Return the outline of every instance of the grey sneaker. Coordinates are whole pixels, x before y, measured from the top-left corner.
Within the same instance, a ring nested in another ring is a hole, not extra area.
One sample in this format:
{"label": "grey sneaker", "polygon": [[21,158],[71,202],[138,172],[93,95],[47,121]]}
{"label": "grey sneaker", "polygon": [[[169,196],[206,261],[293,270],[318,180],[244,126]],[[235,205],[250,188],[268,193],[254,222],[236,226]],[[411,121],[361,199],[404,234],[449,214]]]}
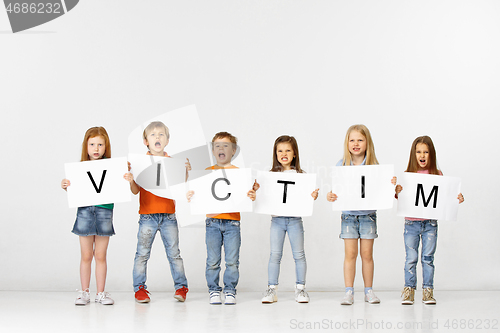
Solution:
{"label": "grey sneaker", "polygon": [[341,305],[352,305],[354,302],[354,295],[353,291],[349,290],[348,292],[347,290],[341,302]]}
{"label": "grey sneaker", "polygon": [[376,304],[380,303],[380,299],[374,294],[373,290],[370,289],[365,295],[365,302],[367,302],[371,304]]}
{"label": "grey sneaker", "polygon": [[86,290],[79,290],[78,293],[79,293],[78,296],[75,301],[75,305],[85,305],[89,303],[90,301],[90,295],[88,287]]}
{"label": "grey sneaker", "polygon": [[221,292],[215,291],[210,293],[210,304],[214,305],[218,305],[222,304],[220,293]]}
{"label": "grey sneaker", "polygon": [[295,298],[296,302],[301,303],[308,303],[310,299],[308,294],[305,290],[305,285],[297,284],[295,288]]}
{"label": "grey sneaker", "polygon": [[235,305],[236,303],[236,295],[232,293],[228,292],[226,292],[225,295],[225,299],[224,304],[227,305]]}
{"label": "grey sneaker", "polygon": [[98,303],[105,305],[112,305],[114,304],[114,300],[111,298],[109,293],[107,292],[101,292],[97,294],[95,298],[95,302]]}
{"label": "grey sneaker", "polygon": [[415,289],[410,287],[404,287],[404,288],[402,292],[402,300],[401,304],[406,305],[412,305],[414,302],[414,297]]}
{"label": "grey sneaker", "polygon": [[423,303],[428,304],[436,304],[436,301],[433,296],[433,289],[431,288],[424,288],[423,291],[423,297],[422,299]]}
{"label": "grey sneaker", "polygon": [[278,301],[277,292],[277,286],[273,285],[269,285],[266,291],[265,292],[263,297],[261,301],[263,302],[261,303],[271,303],[276,302]]}

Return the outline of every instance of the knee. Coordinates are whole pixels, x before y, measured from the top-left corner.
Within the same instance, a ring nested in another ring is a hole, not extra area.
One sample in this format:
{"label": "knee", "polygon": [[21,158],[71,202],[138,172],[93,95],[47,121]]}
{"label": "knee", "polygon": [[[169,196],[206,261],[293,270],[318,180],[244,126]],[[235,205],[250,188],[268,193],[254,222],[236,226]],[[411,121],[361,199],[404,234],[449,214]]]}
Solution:
{"label": "knee", "polygon": [[370,250],[370,252],[366,251],[368,252],[361,252],[361,258],[363,262],[369,262],[367,263],[373,262],[373,254]]}
{"label": "knee", "polygon": [[306,262],[305,251],[299,251],[297,252],[293,252],[293,255],[295,262]]}
{"label": "knee", "polygon": [[345,260],[348,261],[355,261],[357,257],[358,253],[357,251],[346,251],[345,254]]}
{"label": "knee", "polygon": [[104,263],[106,262],[106,258],[107,258],[106,252],[102,252],[104,253],[96,253],[95,256],[96,263]]}
{"label": "knee", "polygon": [[282,256],[282,252],[277,252],[271,252],[270,255],[270,261],[271,263],[280,264],[281,262]]}
{"label": "knee", "polygon": [[434,256],[422,256],[422,262],[428,264],[432,265],[433,264]]}

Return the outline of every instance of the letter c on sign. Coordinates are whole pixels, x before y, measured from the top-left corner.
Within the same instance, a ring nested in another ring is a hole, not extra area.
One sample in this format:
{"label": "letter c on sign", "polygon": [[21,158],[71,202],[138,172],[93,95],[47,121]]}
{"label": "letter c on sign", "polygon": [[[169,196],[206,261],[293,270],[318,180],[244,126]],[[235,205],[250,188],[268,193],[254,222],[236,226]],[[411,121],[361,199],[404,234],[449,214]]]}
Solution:
{"label": "letter c on sign", "polygon": [[231,193],[229,193],[223,198],[218,197],[215,192],[215,186],[217,182],[221,181],[225,181],[227,185],[230,185],[230,183],[228,179],[224,178],[217,178],[213,183],[211,188],[212,194],[215,199],[220,201],[224,201],[228,199],[231,195]]}

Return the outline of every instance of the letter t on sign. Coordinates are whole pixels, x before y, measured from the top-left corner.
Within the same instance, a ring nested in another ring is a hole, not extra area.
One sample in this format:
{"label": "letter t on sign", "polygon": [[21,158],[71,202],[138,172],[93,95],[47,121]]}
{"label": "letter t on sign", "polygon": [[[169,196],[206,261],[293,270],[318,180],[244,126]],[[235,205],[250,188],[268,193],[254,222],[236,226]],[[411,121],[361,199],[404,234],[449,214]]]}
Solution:
{"label": "letter t on sign", "polygon": [[292,181],[288,181],[278,180],[277,183],[284,184],[283,201],[283,203],[286,203],[287,195],[287,187],[289,184],[293,185],[296,183]]}

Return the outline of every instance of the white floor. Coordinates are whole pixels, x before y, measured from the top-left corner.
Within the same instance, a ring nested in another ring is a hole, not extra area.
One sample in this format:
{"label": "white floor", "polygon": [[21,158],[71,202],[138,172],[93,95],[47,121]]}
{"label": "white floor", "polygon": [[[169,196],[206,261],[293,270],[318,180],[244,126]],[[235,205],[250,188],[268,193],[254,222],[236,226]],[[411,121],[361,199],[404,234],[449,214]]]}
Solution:
{"label": "white floor", "polygon": [[208,305],[208,293],[189,292],[186,303],[181,303],[172,298],[173,293],[153,292],[150,304],[137,304],[132,292],[111,293],[116,305],[105,306],[91,302],[88,306],[74,306],[75,292],[0,292],[0,332],[188,332],[266,332],[307,331],[355,332],[372,331],[417,332],[500,332],[500,291],[490,292],[456,292],[448,291],[436,292],[437,305],[423,305],[420,300],[421,293],[417,291],[418,299],[413,306],[404,306],[400,304],[399,292],[377,292],[382,302],[378,305],[371,305],[363,302],[362,292],[356,293],[354,306],[342,306],[338,304],[343,294],[336,292],[310,292],[311,302],[307,304],[296,304],[292,292],[279,292],[279,302],[272,304],[260,304],[261,292],[239,292],[237,306]]}

